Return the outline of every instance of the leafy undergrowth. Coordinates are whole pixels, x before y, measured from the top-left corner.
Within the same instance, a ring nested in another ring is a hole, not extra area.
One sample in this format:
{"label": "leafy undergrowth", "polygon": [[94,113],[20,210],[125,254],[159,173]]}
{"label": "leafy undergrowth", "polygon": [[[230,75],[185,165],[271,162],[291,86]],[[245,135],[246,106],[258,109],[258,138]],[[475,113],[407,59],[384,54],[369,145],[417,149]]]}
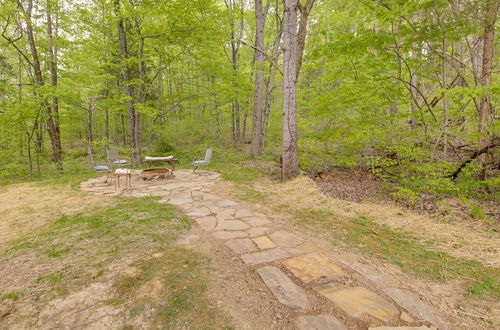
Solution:
{"label": "leafy undergrowth", "polygon": [[[213,325],[218,328],[227,322],[216,308],[211,308],[209,299],[204,295],[207,272],[207,260],[194,252],[173,247],[174,240],[191,227],[188,219],[174,207],[156,202],[156,198],[114,198],[112,205],[95,208],[74,215],[64,216],[49,222],[36,232],[13,243],[0,258],[0,304],[14,301],[14,306],[33,305],[40,309],[46,302],[65,297],[96,282],[113,283],[117,297],[110,297],[109,304],[132,297],[134,301],[127,301],[125,318],[142,317],[152,324],[169,328],[182,328],[190,319],[197,320],[208,327]],[[160,279],[164,294],[148,311],[155,310],[151,317],[140,316],[146,312],[144,301],[135,295],[137,285],[153,278]],[[142,270],[137,277],[129,278],[123,277],[123,268],[130,268],[131,263]],[[161,257],[150,258],[155,253],[161,252]],[[9,314],[16,314],[15,308]]]}

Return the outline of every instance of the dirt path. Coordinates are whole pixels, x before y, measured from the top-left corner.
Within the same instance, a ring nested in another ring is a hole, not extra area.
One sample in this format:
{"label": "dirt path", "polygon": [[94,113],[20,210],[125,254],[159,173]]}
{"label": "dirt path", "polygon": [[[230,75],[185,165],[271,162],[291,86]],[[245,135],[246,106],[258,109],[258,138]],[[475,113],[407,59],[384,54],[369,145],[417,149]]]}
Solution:
{"label": "dirt path", "polygon": [[221,180],[217,174],[199,176],[187,171],[179,170],[174,180],[158,183],[135,182],[131,190],[116,192],[98,180],[91,180],[81,185],[83,190],[104,195],[147,196],[162,196],[161,203],[168,203],[182,208],[199,226],[178,243],[208,255],[212,258],[216,275],[210,288],[210,293],[224,309],[232,315],[238,328],[247,329],[264,328],[309,329],[365,329],[383,326],[450,329],[483,327],[451,313],[440,292],[429,293],[431,287],[407,276],[388,266],[370,265],[362,258],[333,248],[323,241],[305,233],[296,231],[271,216],[265,216],[267,210],[226,198]]}

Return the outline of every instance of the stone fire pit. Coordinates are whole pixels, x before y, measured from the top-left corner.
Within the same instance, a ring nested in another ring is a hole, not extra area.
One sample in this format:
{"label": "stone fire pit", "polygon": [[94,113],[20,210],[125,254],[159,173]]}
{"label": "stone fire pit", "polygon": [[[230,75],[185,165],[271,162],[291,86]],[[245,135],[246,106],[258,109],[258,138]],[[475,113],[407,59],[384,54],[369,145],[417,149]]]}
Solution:
{"label": "stone fire pit", "polygon": [[150,169],[146,169],[142,171],[139,177],[144,181],[161,180],[174,178],[174,175],[172,170],[167,168],[154,168]]}

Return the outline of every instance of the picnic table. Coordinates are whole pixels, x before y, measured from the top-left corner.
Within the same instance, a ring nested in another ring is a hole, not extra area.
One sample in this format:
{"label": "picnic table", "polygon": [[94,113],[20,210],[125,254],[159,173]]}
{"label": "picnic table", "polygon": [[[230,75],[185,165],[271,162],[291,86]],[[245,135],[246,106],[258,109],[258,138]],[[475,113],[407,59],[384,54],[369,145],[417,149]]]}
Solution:
{"label": "picnic table", "polygon": [[144,160],[144,164],[145,162],[148,166],[148,168],[150,168],[152,164],[161,163],[166,163],[172,166],[172,170],[175,170],[175,165],[179,162],[176,158],[172,156],[162,157],[154,157],[146,156]]}

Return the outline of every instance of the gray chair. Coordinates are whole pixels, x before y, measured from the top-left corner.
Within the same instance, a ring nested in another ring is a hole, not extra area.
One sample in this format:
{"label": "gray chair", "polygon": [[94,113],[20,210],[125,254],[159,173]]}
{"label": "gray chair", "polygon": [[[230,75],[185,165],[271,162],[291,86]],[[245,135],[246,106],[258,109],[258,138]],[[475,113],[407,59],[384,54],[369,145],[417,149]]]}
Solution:
{"label": "gray chair", "polygon": [[204,158],[199,160],[194,160],[192,164],[195,166],[193,173],[201,166],[203,165],[207,165],[211,162],[212,156],[212,150],[211,148],[207,148],[205,151]]}
{"label": "gray chair", "polygon": [[124,158],[125,157],[120,157],[118,150],[114,149],[106,149],[108,160],[108,165],[111,169],[129,166],[131,166],[131,164],[130,159]]}
{"label": "gray chair", "polygon": [[107,181],[108,183],[111,171],[111,170],[108,166],[104,165],[95,165],[91,148],[90,149],[90,145],[88,148],[88,155],[90,164],[92,168],[95,172],[98,172],[107,173],[106,183]]}

